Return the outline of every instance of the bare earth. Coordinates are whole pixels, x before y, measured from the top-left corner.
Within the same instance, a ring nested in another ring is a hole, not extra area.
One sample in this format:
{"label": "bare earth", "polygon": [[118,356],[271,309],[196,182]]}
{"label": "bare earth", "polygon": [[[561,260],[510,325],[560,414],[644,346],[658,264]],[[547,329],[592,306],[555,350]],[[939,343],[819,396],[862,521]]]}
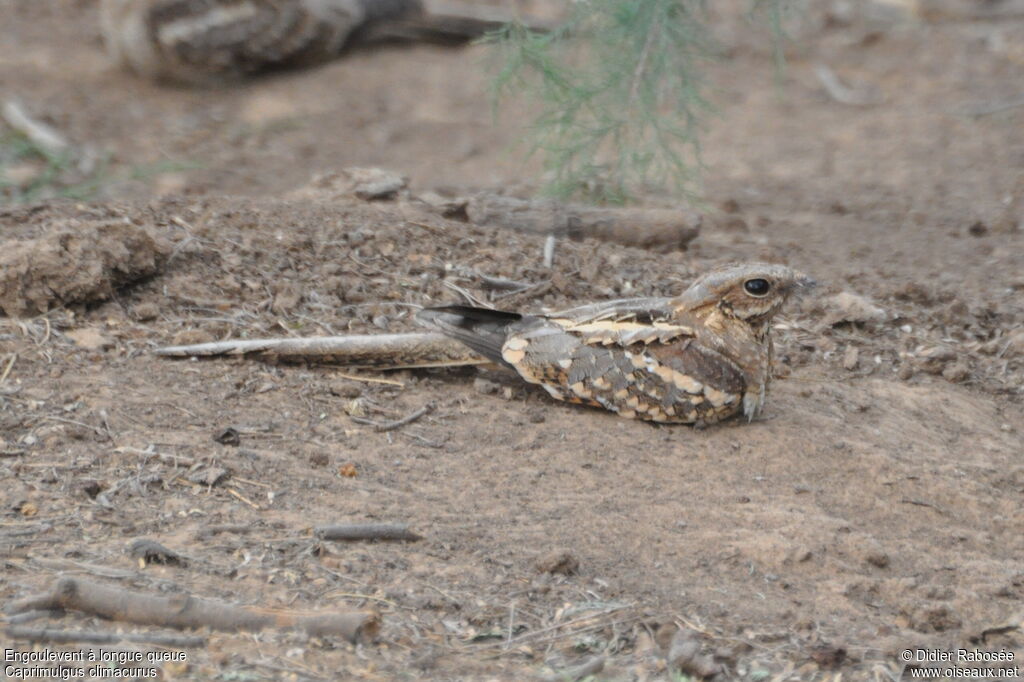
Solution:
{"label": "bare earth", "polygon": [[[899,652],[906,648],[1010,650],[1024,675],[1024,331],[1024,237],[1019,227],[1024,199],[1024,107],[971,115],[1020,94],[1024,22],[944,20],[876,29],[857,22],[807,27],[779,75],[763,42],[747,39],[741,22],[724,39],[731,51],[709,74],[717,107],[705,139],[706,226],[689,251],[659,254],[598,242],[559,242],[552,270],[542,266],[543,237],[477,227],[443,218],[411,199],[371,203],[308,188],[312,175],[353,166],[380,166],[409,176],[413,190],[529,192],[538,186],[538,169],[509,151],[525,112],[511,111],[492,123],[482,48],[392,47],[358,53],[321,69],[281,75],[221,91],[160,88],[113,69],[102,54],[92,0],[16,0],[1,7],[0,88],[79,144],[111,152],[114,169],[169,160],[192,167],[139,180],[114,177],[101,200],[0,207],[0,305],[22,317],[0,317],[0,602],[45,590],[62,572],[154,595],[192,594],[238,604],[309,610],[376,608],[383,623],[378,643],[358,646],[292,632],[217,633],[159,672],[164,680],[368,679],[535,680],[603,654],[606,664],[595,680],[666,680],[664,647],[678,626],[692,628],[727,680],[899,679]],[[788,309],[777,329],[779,367],[764,419],[709,428],[657,427],[559,403],[494,371],[459,369],[376,374],[317,364],[279,364],[251,358],[173,361],[151,355],[158,345],[219,339],[414,330],[408,305],[458,300],[445,279],[486,299],[494,294],[456,267],[540,285],[493,302],[505,308],[540,309],[628,295],[672,295],[712,264],[749,258],[786,262],[819,278],[819,292]],[[411,543],[332,543],[311,537],[314,525],[369,521],[406,522],[425,539]],[[157,630],[72,614],[23,625],[73,630],[149,632]],[[143,536],[188,556],[186,565],[141,565],[125,548]],[[830,98],[813,71],[822,62],[871,98],[863,107]],[[351,419],[394,420],[431,403],[433,411],[411,424],[385,433]],[[100,250],[72,238],[87,229],[109,241]],[[579,565],[561,573],[550,555],[562,550]],[[239,432],[238,446],[215,441],[228,426]],[[0,641],[24,651],[33,645],[0,632]],[[75,300],[44,314],[29,309]],[[155,644],[103,645],[153,651]]]}

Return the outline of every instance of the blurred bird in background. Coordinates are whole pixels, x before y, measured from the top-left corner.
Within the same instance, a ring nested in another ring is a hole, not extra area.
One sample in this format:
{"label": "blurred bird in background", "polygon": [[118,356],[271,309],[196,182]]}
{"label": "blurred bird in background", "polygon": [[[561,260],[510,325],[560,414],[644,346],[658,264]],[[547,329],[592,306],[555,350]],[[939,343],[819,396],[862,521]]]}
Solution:
{"label": "blurred bird in background", "polygon": [[301,68],[333,60],[354,45],[383,41],[424,41],[446,44],[462,44],[502,25],[511,18],[474,4],[431,5],[432,10],[427,12],[420,0],[101,0],[102,33],[113,59],[140,75],[160,81],[194,84],[221,83],[276,69]]}

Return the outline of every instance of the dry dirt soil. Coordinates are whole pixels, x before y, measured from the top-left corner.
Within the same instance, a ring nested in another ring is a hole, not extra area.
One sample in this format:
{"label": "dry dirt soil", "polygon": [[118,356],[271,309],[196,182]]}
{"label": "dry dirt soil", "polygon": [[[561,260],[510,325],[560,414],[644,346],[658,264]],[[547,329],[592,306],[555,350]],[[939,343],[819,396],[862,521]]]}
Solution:
{"label": "dry dirt soil", "polygon": [[[1012,651],[1024,673],[1024,393],[1024,237],[1019,227],[1024,188],[1024,107],[1014,106],[1024,74],[1024,20],[977,21],[953,13],[882,24],[837,12],[801,28],[780,73],[766,44],[739,20],[721,26],[725,55],[708,73],[717,110],[707,121],[704,230],[687,252],[655,253],[591,241],[559,243],[551,269],[542,266],[543,238],[447,220],[408,197],[371,202],[307,188],[313,174],[372,165],[408,175],[413,191],[495,189],[526,196],[539,185],[536,165],[509,151],[527,112],[514,108],[492,122],[482,48],[393,47],[359,52],[331,65],[218,90],[167,89],[137,79],[109,65],[99,43],[94,0],[16,0],[0,3],[0,89],[80,146],[109,152],[114,171],[94,202],[54,201],[0,207],[5,311],[0,323],[0,602],[44,592],[61,574],[161,597],[188,594],[235,604],[305,611],[376,609],[382,624],[377,642],[360,644],[284,630],[240,634],[201,631],[206,644],[186,647],[187,661],[156,666],[164,680],[573,680],[585,662],[597,680],[685,680],[665,666],[665,648],[674,635],[701,643],[687,675],[718,665],[725,680],[900,679],[902,649]],[[559,403],[492,370],[361,372],[324,364],[280,364],[254,358],[170,361],[151,352],[171,342],[413,330],[410,305],[458,300],[447,281],[504,307],[540,309],[620,296],[675,293],[712,264],[749,258],[784,262],[814,275],[823,286],[788,310],[777,327],[778,367],[764,418],[703,429],[653,426]],[[7,627],[164,635],[169,631],[70,612],[4,626],[5,648],[180,650],[174,643],[34,644]],[[398,521],[424,537],[416,542],[327,542],[311,534],[316,525]],[[127,551],[139,537],[156,541],[185,558],[165,566]],[[814,72],[826,63],[860,98],[852,105],[830,96]],[[537,285],[500,299],[467,269]],[[384,433],[354,418],[385,423],[430,404],[434,410],[409,425]],[[190,166],[138,180],[124,170],[168,161]]]}

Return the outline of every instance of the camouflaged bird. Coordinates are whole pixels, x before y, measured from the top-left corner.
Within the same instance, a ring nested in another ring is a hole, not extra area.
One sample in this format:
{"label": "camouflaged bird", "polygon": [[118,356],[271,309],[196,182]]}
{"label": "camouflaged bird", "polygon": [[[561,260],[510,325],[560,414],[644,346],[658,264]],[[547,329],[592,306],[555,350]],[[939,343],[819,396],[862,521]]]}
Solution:
{"label": "camouflaged bird", "polygon": [[667,423],[712,424],[741,412],[751,421],[763,408],[772,365],[771,319],[794,292],[814,285],[808,276],[782,265],[750,263],[724,267],[703,275],[678,297],[621,299],[543,315],[530,315],[461,306],[426,308],[416,316],[420,322],[458,340],[486,358],[514,369],[528,382],[540,385],[557,400],[605,408],[625,417]]}
{"label": "camouflaged bird", "polygon": [[[388,37],[387,26],[394,24],[397,37],[416,30],[415,18],[423,16],[420,0],[102,0],[101,11],[102,30],[108,49],[116,60],[137,73],[158,80],[192,83],[232,79],[272,69],[309,65],[335,58],[352,41],[362,36]],[[480,33],[473,24],[456,29]],[[428,33],[432,28],[425,22],[421,29]]]}

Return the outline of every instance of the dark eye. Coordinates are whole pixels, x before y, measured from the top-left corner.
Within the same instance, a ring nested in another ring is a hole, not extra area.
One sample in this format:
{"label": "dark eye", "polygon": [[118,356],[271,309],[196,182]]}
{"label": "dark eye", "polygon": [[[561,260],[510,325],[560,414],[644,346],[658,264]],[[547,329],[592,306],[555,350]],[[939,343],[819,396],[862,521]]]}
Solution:
{"label": "dark eye", "polygon": [[767,280],[760,278],[747,280],[744,284],[744,288],[747,293],[753,296],[764,296],[770,291],[770,284]]}

